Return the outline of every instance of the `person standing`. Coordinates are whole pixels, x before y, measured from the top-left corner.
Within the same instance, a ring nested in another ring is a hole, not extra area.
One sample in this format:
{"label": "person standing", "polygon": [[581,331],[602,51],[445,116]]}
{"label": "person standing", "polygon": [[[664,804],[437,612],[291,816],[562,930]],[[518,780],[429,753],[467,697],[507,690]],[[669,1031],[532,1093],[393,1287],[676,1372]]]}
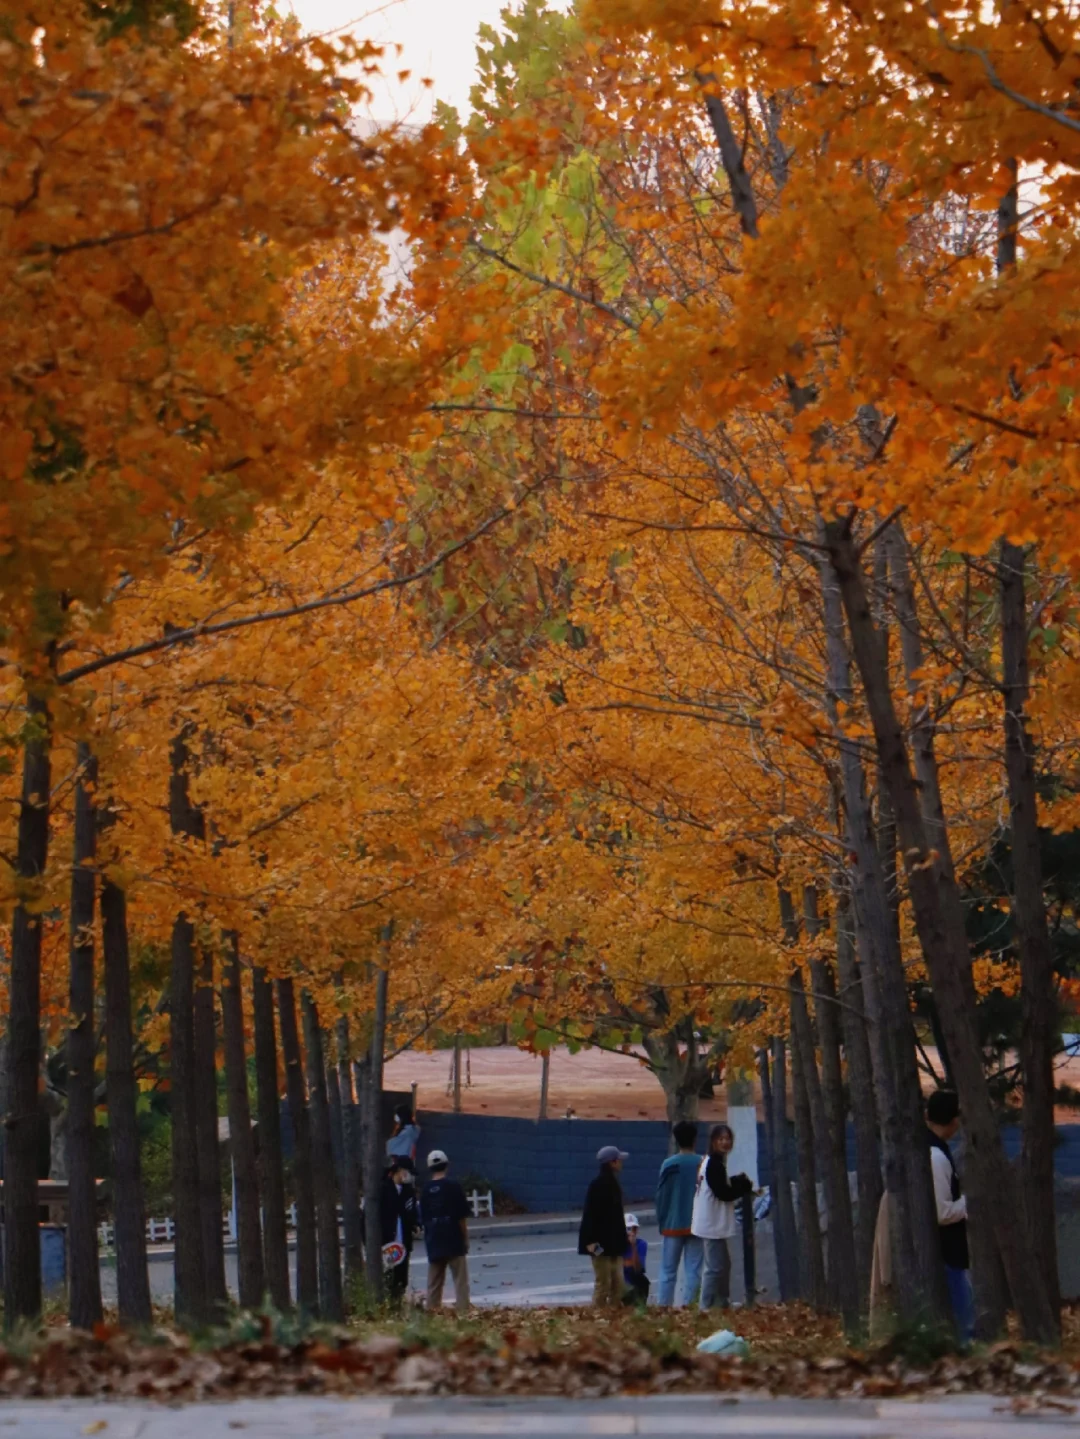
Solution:
{"label": "person standing", "polygon": [[384,1251],[388,1245],[397,1245],[403,1252],[402,1257],[386,1271],[386,1297],[394,1304],[401,1303],[408,1290],[410,1258],[419,1221],[411,1161],[400,1155],[390,1158],[381,1188],[380,1205],[381,1238]]}
{"label": "person standing", "polygon": [[594,1275],[594,1304],[598,1306],[615,1305],[621,1303],[623,1258],[628,1247],[628,1237],[624,1215],[623,1198],[618,1176],[627,1155],[615,1146],[604,1146],[597,1153],[599,1172],[589,1185],[580,1226],[578,1252],[591,1258]]}
{"label": "person standing", "polygon": [[386,1153],[388,1157],[407,1157],[415,1167],[417,1146],[421,1131],[415,1120],[410,1103],[402,1103],[395,1108],[393,1129],[386,1143]]}
{"label": "person standing", "polygon": [[702,1159],[698,1168],[691,1226],[692,1234],[703,1242],[703,1266],[700,1307],[704,1310],[714,1307],[727,1308],[730,1302],[731,1262],[729,1240],[737,1234],[736,1201],[753,1190],[752,1182],[745,1174],[727,1175],[726,1158],[734,1146],[734,1133],[727,1124],[716,1124],[710,1130],[709,1151]]}
{"label": "person standing", "polygon": [[689,1121],[678,1121],[671,1131],[678,1150],[661,1164],[656,1195],[657,1222],[662,1236],[661,1257],[657,1301],[662,1306],[674,1306],[679,1262],[683,1264],[684,1303],[688,1305],[697,1302],[700,1287],[703,1256],[703,1241],[692,1233],[693,1210],[700,1160],[695,1151],[698,1132],[697,1125]]}
{"label": "person standing", "polygon": [[959,1338],[965,1345],[974,1340],[975,1318],[967,1234],[967,1207],[949,1145],[959,1129],[960,1117],[958,1096],[953,1091],[937,1090],[928,1097],[926,1109],[931,1165],[942,1259],[944,1263],[950,1304]]}
{"label": "person standing", "polygon": [[461,1185],[447,1177],[449,1159],[442,1150],[432,1150],[427,1161],[431,1177],[420,1197],[420,1220],[424,1230],[428,1262],[427,1307],[430,1312],[441,1308],[446,1274],[449,1269],[454,1285],[456,1310],[460,1317],[468,1314],[470,1302],[467,1256],[469,1248],[468,1231],[468,1203]]}

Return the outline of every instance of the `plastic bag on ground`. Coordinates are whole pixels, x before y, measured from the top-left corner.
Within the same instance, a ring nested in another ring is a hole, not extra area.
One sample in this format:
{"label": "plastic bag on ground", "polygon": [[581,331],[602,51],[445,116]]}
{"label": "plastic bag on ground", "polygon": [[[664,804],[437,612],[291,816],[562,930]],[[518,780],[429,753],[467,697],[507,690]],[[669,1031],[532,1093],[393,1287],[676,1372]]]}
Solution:
{"label": "plastic bag on ground", "polygon": [[722,1355],[726,1357],[748,1358],[750,1353],[749,1345],[744,1339],[732,1331],[725,1329],[710,1334],[697,1345],[698,1352]]}

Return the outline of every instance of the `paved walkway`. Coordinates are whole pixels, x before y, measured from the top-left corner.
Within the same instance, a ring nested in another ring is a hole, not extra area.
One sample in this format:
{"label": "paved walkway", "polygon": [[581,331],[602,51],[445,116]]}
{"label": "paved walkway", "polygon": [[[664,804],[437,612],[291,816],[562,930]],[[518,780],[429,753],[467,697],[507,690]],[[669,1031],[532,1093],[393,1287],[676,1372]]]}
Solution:
{"label": "paved walkway", "polygon": [[1013,1415],[1004,1401],[975,1397],[936,1402],[751,1400],[728,1401],[715,1395],[680,1398],[565,1401],[426,1399],[325,1400],[293,1398],[171,1408],[141,1404],[33,1401],[0,1402],[0,1433],[7,1439],[77,1439],[88,1434],[110,1439],[241,1439],[243,1430],[260,1439],[428,1439],[511,1439],[561,1439],[565,1436],[641,1436],[645,1439],[866,1439],[1080,1439],[1080,1417],[1063,1413]]}

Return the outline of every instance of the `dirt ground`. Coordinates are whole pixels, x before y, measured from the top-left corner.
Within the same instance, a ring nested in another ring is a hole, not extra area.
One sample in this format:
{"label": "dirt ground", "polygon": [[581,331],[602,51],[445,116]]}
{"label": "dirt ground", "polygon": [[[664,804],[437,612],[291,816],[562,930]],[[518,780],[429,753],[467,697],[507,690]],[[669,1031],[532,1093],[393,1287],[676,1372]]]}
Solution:
{"label": "dirt ground", "polygon": [[[666,1119],[664,1093],[657,1079],[636,1058],[587,1049],[571,1055],[564,1047],[551,1052],[548,1118],[564,1117],[570,1107],[579,1119]],[[463,1059],[462,1110],[467,1113],[538,1118],[542,1067],[540,1058],[511,1046],[467,1050]],[[387,1063],[384,1081],[386,1089],[405,1090],[417,1083],[419,1108],[438,1111],[452,1111],[453,1099],[449,1087],[452,1058],[450,1051],[404,1053]],[[702,1101],[702,1119],[723,1118],[725,1106],[722,1088],[714,1101]]]}
{"label": "dirt ground", "polygon": [[[619,1055],[588,1049],[572,1054],[563,1047],[552,1051],[549,1082],[548,1117],[565,1116],[570,1107],[579,1119],[665,1119],[665,1097],[658,1081],[634,1055]],[[532,1119],[538,1116],[541,1081],[541,1058],[511,1046],[466,1050],[463,1068],[462,1111]],[[452,1054],[447,1051],[407,1052],[388,1062],[384,1081],[387,1089],[407,1090],[416,1082],[420,1108],[449,1112],[454,1105],[449,1086]],[[704,1122],[723,1118],[727,1106],[722,1086],[714,1099],[701,1102],[700,1117]],[[1059,1063],[1058,1081],[1080,1089],[1080,1056]],[[1057,1123],[1077,1123],[1080,1114],[1074,1109],[1058,1109]]]}

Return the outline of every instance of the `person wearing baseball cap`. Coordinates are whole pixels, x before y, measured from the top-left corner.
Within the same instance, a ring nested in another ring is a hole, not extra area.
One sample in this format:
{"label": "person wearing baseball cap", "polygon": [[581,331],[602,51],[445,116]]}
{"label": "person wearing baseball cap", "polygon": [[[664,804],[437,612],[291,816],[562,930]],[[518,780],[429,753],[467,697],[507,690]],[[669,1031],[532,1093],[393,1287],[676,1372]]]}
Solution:
{"label": "person wearing baseball cap", "polygon": [[450,1161],[444,1151],[434,1148],[428,1155],[427,1164],[431,1176],[420,1197],[420,1220],[423,1226],[428,1259],[427,1309],[432,1312],[441,1308],[446,1274],[449,1268],[454,1284],[455,1304],[459,1316],[469,1312],[470,1299],[467,1257],[469,1246],[467,1222],[469,1206],[462,1186],[446,1176]]}
{"label": "person wearing baseball cap", "polygon": [[622,1263],[629,1244],[624,1214],[624,1204],[618,1174],[629,1154],[609,1144],[598,1151],[599,1172],[588,1187],[579,1233],[579,1253],[591,1257],[594,1274],[594,1304],[603,1307],[620,1304],[622,1296]]}

